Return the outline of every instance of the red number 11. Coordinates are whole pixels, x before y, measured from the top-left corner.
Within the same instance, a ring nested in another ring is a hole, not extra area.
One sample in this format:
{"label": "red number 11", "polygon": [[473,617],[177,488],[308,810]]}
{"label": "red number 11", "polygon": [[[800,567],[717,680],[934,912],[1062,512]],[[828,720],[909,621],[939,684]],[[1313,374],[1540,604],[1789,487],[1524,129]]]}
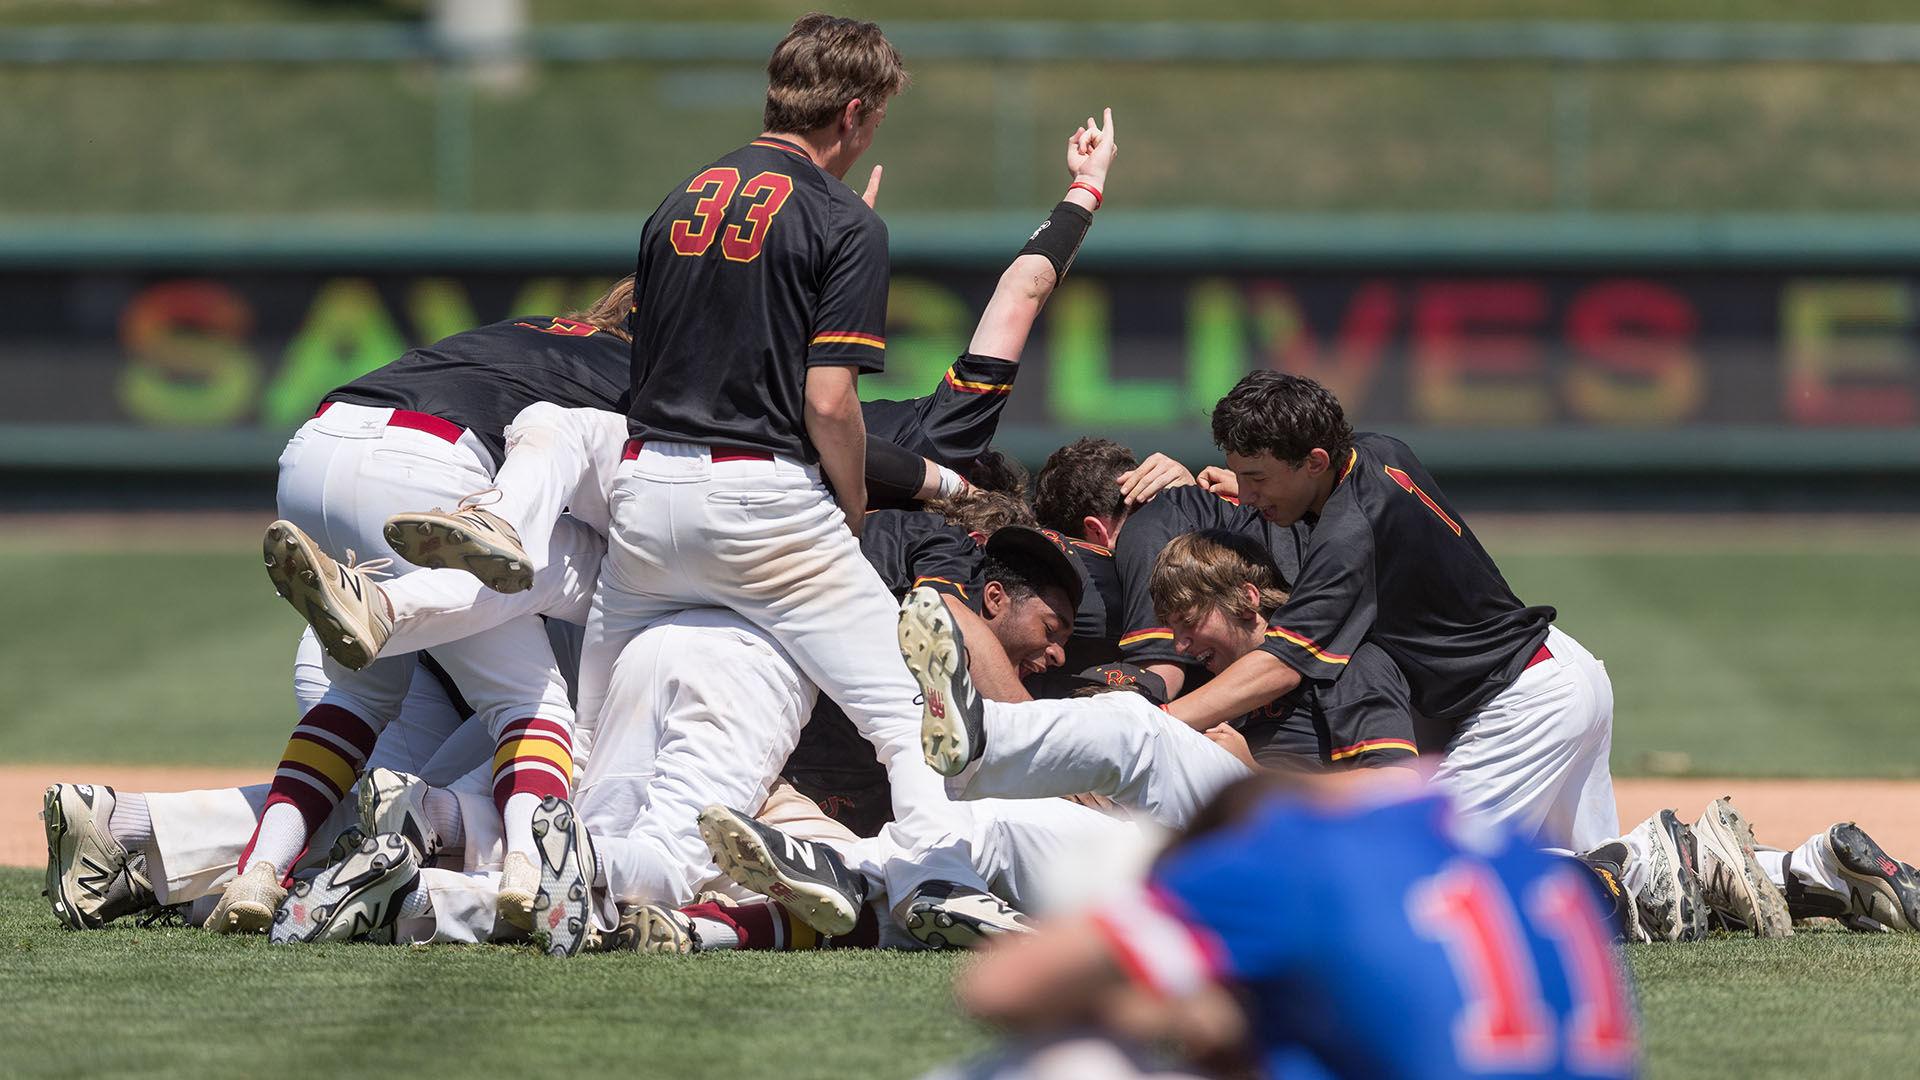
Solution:
{"label": "red number 11", "polygon": [[[1419,883],[1408,896],[1408,910],[1416,929],[1443,945],[1467,1003],[1454,1028],[1455,1043],[1464,1065],[1474,1070],[1526,1072],[1542,1070],[1552,1063],[1555,1038],[1552,1015],[1543,997],[1519,917],[1499,880],[1484,866],[1462,861]],[[1526,904],[1533,923],[1553,941],[1572,993],[1573,1010],[1568,1041],[1569,1063],[1581,1071],[1628,1072],[1634,1059],[1633,1019],[1612,959],[1609,939],[1580,890],[1586,886],[1570,874],[1555,874],[1534,886]]]}

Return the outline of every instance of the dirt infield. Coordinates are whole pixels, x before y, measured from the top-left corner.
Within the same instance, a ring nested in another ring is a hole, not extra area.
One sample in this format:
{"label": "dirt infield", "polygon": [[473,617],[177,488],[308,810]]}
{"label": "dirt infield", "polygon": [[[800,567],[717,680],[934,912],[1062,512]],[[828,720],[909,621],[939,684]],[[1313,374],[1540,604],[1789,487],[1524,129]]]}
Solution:
{"label": "dirt infield", "polygon": [[[1629,779],[1615,781],[1623,826],[1629,827],[1659,809],[1671,806],[1692,822],[1710,799],[1727,794],[1753,823],[1762,843],[1791,847],[1838,820],[1856,820],[1895,856],[1913,862],[1920,854],[1920,781],[1873,780]],[[42,790],[51,782],[66,780],[104,783],[124,791],[171,791],[239,785],[265,781],[265,773],[255,769],[73,765],[0,766],[0,866],[44,866],[45,848],[38,815]]]}

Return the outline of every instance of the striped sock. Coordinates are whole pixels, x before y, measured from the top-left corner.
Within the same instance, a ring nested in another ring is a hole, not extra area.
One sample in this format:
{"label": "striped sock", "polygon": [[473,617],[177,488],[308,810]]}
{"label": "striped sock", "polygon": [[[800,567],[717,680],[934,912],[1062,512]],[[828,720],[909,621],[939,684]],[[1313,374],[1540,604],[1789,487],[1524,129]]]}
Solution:
{"label": "striped sock", "polygon": [[572,769],[570,730],[567,724],[535,717],[509,723],[499,737],[493,763],[493,799],[503,818],[505,851],[534,855],[531,821],[533,811],[546,796],[569,799]]}
{"label": "striped sock", "polygon": [[703,949],[726,949],[780,951],[807,951],[830,947],[831,939],[824,938],[773,901],[754,901],[732,906],[710,903],[689,905],[679,909],[694,921]]}
{"label": "striped sock", "polygon": [[305,850],[311,834],[345,796],[359,774],[378,737],[376,728],[339,706],[321,704],[308,711],[295,728],[272,781],[260,823],[237,864],[243,873],[256,860],[269,861],[283,878]]}

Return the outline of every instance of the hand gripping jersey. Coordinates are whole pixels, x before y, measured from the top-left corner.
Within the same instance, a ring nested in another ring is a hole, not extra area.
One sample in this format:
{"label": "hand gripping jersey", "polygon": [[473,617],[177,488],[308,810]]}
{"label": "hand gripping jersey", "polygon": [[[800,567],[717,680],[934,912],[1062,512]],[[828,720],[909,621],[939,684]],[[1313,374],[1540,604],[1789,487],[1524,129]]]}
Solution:
{"label": "hand gripping jersey", "polygon": [[584,323],[547,316],[523,316],[455,334],[433,344],[408,351],[402,357],[327,394],[323,401],[402,409],[434,416],[468,429],[487,447],[497,470],[505,456],[505,429],[520,411],[536,402],[550,402],[563,407],[625,412],[630,349],[623,339]]}
{"label": "hand gripping jersey", "polygon": [[851,366],[865,372],[882,370],[889,269],[886,227],[850,187],[815,165],[799,145],[763,136],[694,174],[658,207],[643,230],[637,265],[633,322],[631,434],[646,439],[750,448],[811,463],[817,458],[804,430],[804,389],[807,369],[821,365]]}
{"label": "hand gripping jersey", "polygon": [[1388,436],[1363,432],[1339,470],[1337,484],[1311,529],[1290,600],[1273,614],[1264,648],[1314,682],[1339,680],[1362,640],[1371,640],[1389,655],[1405,675],[1416,711],[1435,720],[1456,721],[1469,716],[1513,682],[1541,647],[1556,612],[1550,607],[1525,607],[1514,595],[1494,563],[1406,445]]}
{"label": "hand gripping jersey", "polygon": [[1125,970],[1150,991],[1172,997],[1216,981],[1239,990],[1269,1076],[1329,1074],[1346,1077],[1621,1077],[1636,1071],[1636,1019],[1629,986],[1589,872],[1572,860],[1534,850],[1461,824],[1442,797],[1421,797],[1342,808],[1275,799],[1235,826],[1194,841],[1163,858],[1142,893],[1104,907],[1093,917]]}

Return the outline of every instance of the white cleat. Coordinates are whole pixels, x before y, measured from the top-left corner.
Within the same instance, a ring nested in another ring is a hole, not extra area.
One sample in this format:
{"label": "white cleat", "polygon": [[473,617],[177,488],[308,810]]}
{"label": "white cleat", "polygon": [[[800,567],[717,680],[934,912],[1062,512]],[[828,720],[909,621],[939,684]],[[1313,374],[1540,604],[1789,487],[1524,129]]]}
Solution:
{"label": "white cleat", "polygon": [[118,799],[113,789],[105,785],[51,784],[44,793],[42,816],[48,854],[45,893],[58,920],[73,930],[98,928],[120,916],[144,911],[155,904],[153,889],[142,871],[145,858],[131,859],[125,848],[113,839],[107,827]]}
{"label": "white cleat", "polygon": [[550,956],[572,956],[582,951],[593,928],[591,887],[596,874],[595,853],[584,823],[567,800],[548,795],[533,812],[532,829],[538,854],[539,883],[532,907],[532,939]]}
{"label": "white cleat", "polygon": [[479,506],[479,499],[490,493],[499,494],[495,488],[466,497],[452,512],[437,510],[396,514],[387,520],[383,534],[396,554],[407,561],[424,568],[450,568],[468,571],[493,591],[510,594],[525,591],[532,586],[532,566],[514,526],[503,518]]}
{"label": "white cleat", "polygon": [[219,933],[265,933],[272,924],[276,911],[287,896],[287,891],[271,864],[256,860],[247,872],[230,881],[205,925],[206,929]]}
{"label": "white cleat", "polygon": [[390,558],[358,563],[351,551],[347,565],[338,564],[290,521],[275,521],[263,537],[264,564],[277,592],[308,622],[329,658],[352,670],[362,670],[374,661],[391,633],[393,624],[387,600],[374,578],[392,564]]}
{"label": "white cleat", "polygon": [[418,867],[412,842],[393,833],[364,839],[357,849],[310,881],[297,883],[276,913],[269,936],[274,944],[333,942],[367,939],[390,943],[403,899],[418,885]]}
{"label": "white cleat", "polygon": [[900,653],[921,688],[923,754],[929,766],[944,777],[958,776],[983,750],[983,706],[967,671],[964,638],[940,594],[931,588],[921,587],[911,590],[901,603],[897,632]]}
{"label": "white cleat", "polygon": [[504,858],[500,887],[497,896],[497,914],[505,922],[524,931],[532,931],[534,902],[540,886],[540,872],[531,859],[521,851],[507,852]]}
{"label": "white cleat", "polygon": [[419,777],[385,768],[373,768],[360,781],[358,804],[360,827],[368,837],[391,833],[399,835],[413,846],[416,860],[424,864],[437,854],[441,846],[441,838],[425,811],[425,801],[428,785]]}
{"label": "white cleat", "polygon": [[1698,870],[1706,901],[1729,925],[1749,929],[1758,937],[1788,937],[1793,933],[1785,896],[1760,867],[1754,855],[1754,839],[1751,827],[1725,797],[1712,801],[1693,828],[1699,859]]}

